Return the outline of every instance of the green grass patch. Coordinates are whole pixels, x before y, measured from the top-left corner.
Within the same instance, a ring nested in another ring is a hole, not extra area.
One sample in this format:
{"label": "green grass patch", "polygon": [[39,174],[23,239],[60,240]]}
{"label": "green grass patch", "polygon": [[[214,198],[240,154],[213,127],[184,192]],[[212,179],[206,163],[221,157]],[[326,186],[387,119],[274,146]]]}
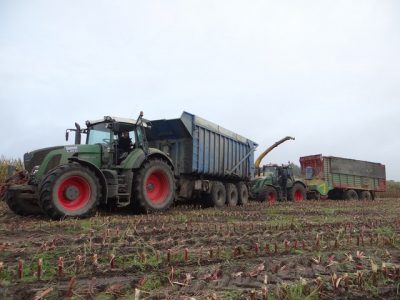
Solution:
{"label": "green grass patch", "polygon": [[301,281],[297,283],[288,285],[284,284],[281,285],[277,287],[277,290],[276,295],[278,299],[297,300],[316,300],[320,299],[318,290],[314,289],[312,289]]}
{"label": "green grass patch", "polygon": [[151,276],[147,277],[145,282],[141,288],[142,289],[146,291],[152,291],[161,288],[166,282],[166,280],[165,279],[158,276]]}
{"label": "green grass patch", "polygon": [[180,223],[183,224],[181,223],[186,223],[188,222],[188,218],[187,215],[185,215],[180,213],[175,217],[176,222]]}

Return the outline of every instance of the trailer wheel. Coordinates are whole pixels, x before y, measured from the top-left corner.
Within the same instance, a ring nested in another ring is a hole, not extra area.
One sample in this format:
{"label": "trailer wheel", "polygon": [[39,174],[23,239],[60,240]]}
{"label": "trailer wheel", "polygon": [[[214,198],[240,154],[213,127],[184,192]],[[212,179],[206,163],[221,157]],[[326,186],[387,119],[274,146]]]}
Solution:
{"label": "trailer wheel", "polygon": [[226,190],[224,186],[221,182],[215,182],[212,187],[210,195],[210,199],[212,204],[216,207],[220,208],[224,206],[225,206],[226,200]]}
{"label": "trailer wheel", "polygon": [[12,193],[8,191],[7,190],[5,198],[5,201],[9,208],[16,214],[22,216],[34,215],[38,215],[43,214],[43,213],[41,209],[38,204],[39,203],[35,203],[28,199],[23,199],[14,197]]}
{"label": "trailer wheel", "polygon": [[344,195],[344,199],[347,200],[358,200],[359,198],[357,192],[354,190],[350,189],[350,190],[345,191]]}
{"label": "trailer wheel", "polygon": [[165,161],[153,159],[147,162],[141,167],[134,177],[133,185],[133,207],[136,208],[138,204],[142,210],[149,211],[164,211],[168,209],[174,201],[175,193],[174,185],[175,186],[173,173],[171,168]]}
{"label": "trailer wheel", "polygon": [[368,191],[361,191],[359,198],[359,200],[365,201],[369,201],[372,200],[372,196],[370,192]]}
{"label": "trailer wheel", "polygon": [[229,206],[235,206],[238,204],[238,200],[239,196],[238,195],[238,191],[235,185],[231,183],[227,183],[229,184],[226,184],[226,204]]}
{"label": "trailer wheel", "polygon": [[101,195],[101,189],[99,181],[95,174],[91,170],[76,163],[69,163],[71,164],[62,165],[54,169],[44,178],[40,188],[40,206],[45,213],[53,219],[58,219],[69,216],[78,217],[86,217],[91,215],[96,211]]}
{"label": "trailer wheel", "polygon": [[305,187],[301,184],[297,183],[295,183],[289,192],[289,200],[295,202],[300,202],[306,199],[306,191]]}
{"label": "trailer wheel", "polygon": [[269,204],[273,204],[277,202],[278,198],[278,196],[277,192],[275,188],[270,186],[267,186],[265,189],[265,201],[269,203]]}
{"label": "trailer wheel", "polygon": [[238,195],[238,201],[239,205],[245,205],[248,203],[249,199],[249,192],[247,187],[245,183],[241,182],[240,181],[237,185]]}

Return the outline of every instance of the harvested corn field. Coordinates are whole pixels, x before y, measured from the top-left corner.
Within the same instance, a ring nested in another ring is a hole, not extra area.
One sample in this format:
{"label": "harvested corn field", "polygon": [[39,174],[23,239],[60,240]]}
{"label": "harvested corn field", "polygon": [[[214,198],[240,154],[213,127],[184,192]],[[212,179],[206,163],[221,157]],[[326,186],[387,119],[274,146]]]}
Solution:
{"label": "harvested corn field", "polygon": [[70,219],[59,221],[51,221],[44,217],[17,217],[1,202],[0,217],[0,299],[57,299],[69,297],[73,299],[303,299],[378,298],[393,299],[399,296],[400,270],[399,229],[400,202],[395,198],[375,201],[305,201],[301,203],[282,202],[272,206],[265,203],[252,202],[246,206],[227,207],[222,209],[179,206],[165,213],[144,215],[132,215],[126,212],[101,213],[91,218],[82,220]]}

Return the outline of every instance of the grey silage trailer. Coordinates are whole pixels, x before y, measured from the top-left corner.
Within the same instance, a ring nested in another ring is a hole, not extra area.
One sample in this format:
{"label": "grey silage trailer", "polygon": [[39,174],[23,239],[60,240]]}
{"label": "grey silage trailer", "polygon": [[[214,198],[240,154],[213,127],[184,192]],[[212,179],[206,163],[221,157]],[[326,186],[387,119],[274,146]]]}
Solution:
{"label": "grey silage trailer", "polygon": [[228,205],[245,204],[248,200],[249,193],[248,187],[254,173],[254,151],[257,144],[249,139],[199,117],[183,111],[182,117],[176,119],[151,121],[151,128],[147,130],[146,135],[150,147],[158,148],[169,155],[173,161],[175,178],[177,183],[177,197],[189,199],[198,196],[204,196],[215,206],[223,206],[226,202]]}

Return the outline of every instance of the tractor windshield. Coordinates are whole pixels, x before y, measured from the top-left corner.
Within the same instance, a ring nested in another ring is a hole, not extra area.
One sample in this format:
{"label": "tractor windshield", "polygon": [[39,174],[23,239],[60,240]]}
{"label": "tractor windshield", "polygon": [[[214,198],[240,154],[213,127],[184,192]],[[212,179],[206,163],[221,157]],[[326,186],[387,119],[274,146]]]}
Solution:
{"label": "tractor windshield", "polygon": [[265,176],[266,176],[270,174],[275,174],[276,170],[276,167],[274,166],[263,166],[262,170],[262,174],[260,175]]}
{"label": "tractor windshield", "polygon": [[108,128],[107,123],[101,123],[99,124],[93,125],[93,126],[89,128],[88,133],[87,140],[87,144],[94,145],[92,144],[103,143],[110,143],[111,141],[111,130]]}
{"label": "tractor windshield", "polygon": [[87,144],[93,145],[94,144],[107,144],[111,145],[115,143],[119,143],[123,134],[127,132],[127,138],[129,139],[131,147],[134,148],[143,147],[144,138],[144,134],[142,130],[141,126],[137,126],[133,124],[127,123],[121,123],[117,122],[113,123],[104,122],[98,123],[88,127],[87,134]]}

